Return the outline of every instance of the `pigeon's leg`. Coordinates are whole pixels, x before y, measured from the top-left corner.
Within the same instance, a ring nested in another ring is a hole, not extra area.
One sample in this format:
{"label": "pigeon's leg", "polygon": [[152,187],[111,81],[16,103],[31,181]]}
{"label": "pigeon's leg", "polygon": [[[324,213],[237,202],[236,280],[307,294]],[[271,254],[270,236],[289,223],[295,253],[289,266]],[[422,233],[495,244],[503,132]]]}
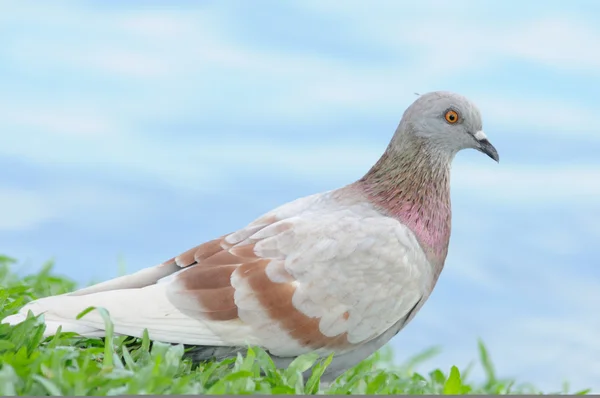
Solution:
{"label": "pigeon's leg", "polygon": [[[230,358],[235,358],[238,353],[246,356],[247,348],[242,347],[205,346],[185,346],[186,350],[185,356],[191,359],[194,364],[201,362],[214,360],[219,361]],[[321,386],[324,387],[328,385],[346,370],[342,368],[340,369],[331,369],[324,374],[321,381]],[[266,352],[272,359],[275,365],[279,369],[285,369],[296,357],[279,357]],[[312,374],[312,370],[308,370],[303,373],[304,382],[306,383]]]}
{"label": "pigeon's leg", "polygon": [[244,347],[222,346],[185,346],[186,351],[185,356],[191,359],[193,363],[215,360],[217,361],[221,361],[225,359],[237,357],[238,352],[239,354],[246,355],[248,349]]}

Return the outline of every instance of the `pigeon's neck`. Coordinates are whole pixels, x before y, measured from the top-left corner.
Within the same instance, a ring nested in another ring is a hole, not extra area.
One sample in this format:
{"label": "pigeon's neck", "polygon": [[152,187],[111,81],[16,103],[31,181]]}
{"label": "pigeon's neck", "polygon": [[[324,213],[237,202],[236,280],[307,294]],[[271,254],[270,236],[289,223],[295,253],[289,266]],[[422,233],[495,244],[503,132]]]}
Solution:
{"label": "pigeon's neck", "polygon": [[383,213],[395,218],[407,226],[414,232],[429,260],[436,269],[436,276],[440,272],[446,257],[450,235],[451,223],[450,188],[450,164],[453,156],[441,153],[427,146],[426,142],[414,139],[398,145],[390,144],[385,153],[366,175],[356,183],[372,203]]}

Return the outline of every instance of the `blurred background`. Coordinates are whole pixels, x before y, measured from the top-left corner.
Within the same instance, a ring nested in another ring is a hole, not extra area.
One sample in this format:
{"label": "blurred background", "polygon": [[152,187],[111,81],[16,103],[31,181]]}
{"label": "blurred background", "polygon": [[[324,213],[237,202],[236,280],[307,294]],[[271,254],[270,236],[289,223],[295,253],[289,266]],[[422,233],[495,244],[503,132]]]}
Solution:
{"label": "blurred background", "polygon": [[342,186],[362,176],[383,152],[405,109],[421,93],[438,89],[457,91],[475,101],[482,111],[485,131],[500,153],[500,165],[474,151],[462,151],[454,162],[452,178],[453,230],[447,264],[434,293],[416,319],[391,342],[398,361],[433,345],[443,346],[443,354],[430,361],[437,367],[464,366],[477,357],[477,337],[484,339],[501,376],[513,376],[553,391],[567,379],[574,388],[600,387],[600,128],[600,1],[369,1],[229,1],[16,2],[0,1],[0,253],[20,259],[24,272],[35,272],[48,258],[56,259],[56,270],[84,284],[117,276],[122,261],[128,272],[159,263],[199,243],[239,228],[270,209],[298,197]]}

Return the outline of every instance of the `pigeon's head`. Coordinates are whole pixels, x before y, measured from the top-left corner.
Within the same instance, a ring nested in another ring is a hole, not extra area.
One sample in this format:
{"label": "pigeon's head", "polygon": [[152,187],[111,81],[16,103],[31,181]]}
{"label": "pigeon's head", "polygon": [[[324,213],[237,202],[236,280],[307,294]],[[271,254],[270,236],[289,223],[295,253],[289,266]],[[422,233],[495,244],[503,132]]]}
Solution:
{"label": "pigeon's head", "polygon": [[421,95],[404,113],[399,129],[402,133],[416,136],[424,139],[433,149],[453,155],[462,149],[471,148],[481,151],[496,161],[500,160],[497,151],[487,138],[482,128],[482,121],[480,112],[474,103],[463,96],[451,92],[437,91]]}

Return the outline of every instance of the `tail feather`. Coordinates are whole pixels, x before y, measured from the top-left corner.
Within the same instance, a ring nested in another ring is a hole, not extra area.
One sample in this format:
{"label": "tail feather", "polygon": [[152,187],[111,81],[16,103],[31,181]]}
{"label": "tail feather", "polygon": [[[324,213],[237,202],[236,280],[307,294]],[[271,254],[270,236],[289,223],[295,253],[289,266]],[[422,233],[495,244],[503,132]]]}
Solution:
{"label": "tail feather", "polygon": [[164,342],[194,345],[226,346],[233,345],[257,344],[248,325],[243,325],[240,320],[222,321],[215,321],[196,319],[181,312],[168,300],[165,290],[168,284],[161,283],[140,288],[102,291],[90,294],[74,295],[68,294],[43,298],[27,304],[18,314],[7,317],[1,322],[13,324],[22,322],[30,310],[35,316],[43,314],[47,328],[44,334],[48,336],[55,334],[60,325],[63,332],[74,332],[87,337],[102,337],[105,333],[105,322],[100,313],[93,311],[88,313],[80,319],[76,319],[81,312],[90,307],[102,307],[109,312],[115,334],[142,337],[147,328],[150,339]]}
{"label": "tail feather", "polygon": [[45,336],[55,335],[60,325],[63,332],[74,332],[86,337],[103,337],[105,333],[103,321],[94,326],[88,325],[84,322],[75,319],[78,314],[86,308],[84,303],[91,304],[88,306],[101,306],[105,305],[106,298],[98,298],[98,296],[90,296],[96,293],[133,289],[139,289],[150,286],[171,275],[181,270],[176,264],[162,264],[152,267],[146,268],[132,274],[122,276],[65,294],[38,299],[25,305],[18,313],[4,318],[0,322],[12,325],[16,325],[26,320],[29,310],[36,316],[42,314],[46,325]]}
{"label": "tail feather", "polygon": [[103,282],[84,288],[83,288],[67,294],[71,296],[78,296],[107,291],[129,289],[142,288],[156,283],[161,279],[182,270],[182,269],[173,263],[167,263],[143,269],[134,273],[122,276]]}
{"label": "tail feather", "polygon": [[41,314],[41,318],[45,325],[44,337],[55,335],[60,327],[62,332],[73,332],[85,337],[103,337],[105,334],[105,330],[82,324],[76,321],[71,321],[67,319],[63,319],[43,310],[43,306],[40,305],[39,301],[31,302],[23,308],[17,313],[6,317],[0,322],[14,326],[23,322],[27,319],[27,315],[30,310],[36,316]]}

